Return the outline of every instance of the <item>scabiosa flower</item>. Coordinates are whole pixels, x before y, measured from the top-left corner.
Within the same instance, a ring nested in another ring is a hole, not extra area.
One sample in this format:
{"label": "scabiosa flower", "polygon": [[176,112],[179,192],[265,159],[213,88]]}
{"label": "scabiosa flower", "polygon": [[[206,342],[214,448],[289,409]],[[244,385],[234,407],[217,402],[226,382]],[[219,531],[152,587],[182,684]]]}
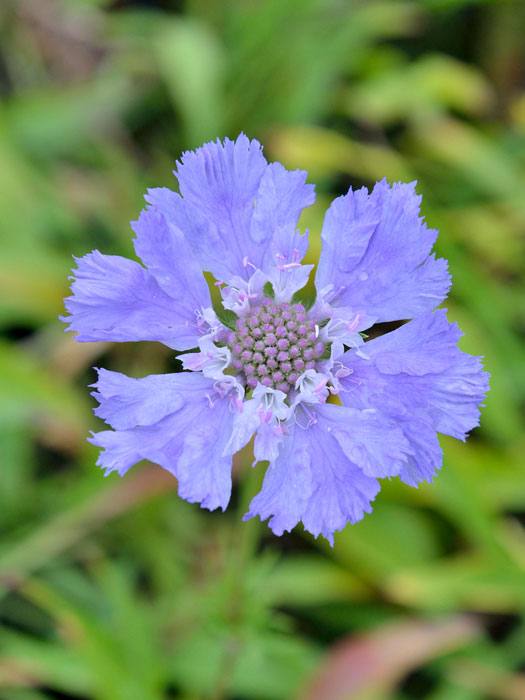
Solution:
{"label": "scabiosa flower", "polygon": [[[184,154],[176,170],[180,194],[164,188],[148,191],[147,206],[133,226],[135,251],[144,264],[95,251],[77,260],[65,319],[80,341],[158,341],[183,353],[179,357],[186,372],[135,379],[100,368],[94,394],[100,405],[94,412],[113,429],[92,434],[91,442],[102,449],[98,463],[108,473],[116,470],[121,476],[143,458],[157,463],[177,477],[180,497],[209,509],[226,508],[231,494],[231,457],[254,437],[255,462],[269,461],[261,492],[253,498],[245,518],[260,516],[278,536],[301,522],[307,531],[333,541],[333,533],[361,519],[379,490],[379,478],[397,476],[412,487],[431,479],[443,461],[436,432],[462,439],[479,422],[479,407],[489,382],[479,360],[458,350],[459,331],[436,306],[446,298],[450,283],[446,262],[430,253],[437,235],[419,216],[420,200],[412,184],[378,182],[370,194],[365,187],[336,199],[328,209],[322,231],[323,250],[315,276],[316,300],[310,309],[297,301],[296,293],[305,286],[313,266],[302,264],[308,239],[296,230],[300,212],[314,201],[313,185],[306,184],[306,173],[265,161],[260,144],[242,135],[233,142],[225,138]],[[396,330],[365,342],[363,332],[377,322],[408,321]],[[213,274],[222,297],[222,310],[214,310],[202,271]]]}

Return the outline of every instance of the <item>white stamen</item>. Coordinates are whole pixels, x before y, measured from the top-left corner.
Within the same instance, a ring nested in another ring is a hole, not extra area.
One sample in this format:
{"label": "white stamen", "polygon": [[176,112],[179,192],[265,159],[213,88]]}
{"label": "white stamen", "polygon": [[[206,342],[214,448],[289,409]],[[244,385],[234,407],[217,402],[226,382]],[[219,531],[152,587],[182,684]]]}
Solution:
{"label": "white stamen", "polygon": [[300,403],[324,403],[328,396],[330,390],[328,386],[329,377],[314,370],[310,369],[302,373],[295,383],[295,387],[299,393],[294,402],[294,406]]}
{"label": "white stamen", "polygon": [[218,347],[212,340],[211,335],[207,335],[200,338],[199,345],[201,352],[195,353],[185,353],[178,356],[184,368],[193,371],[201,371],[207,377],[218,380],[222,380],[226,378],[224,371],[229,365],[231,361],[231,351],[226,347]]}

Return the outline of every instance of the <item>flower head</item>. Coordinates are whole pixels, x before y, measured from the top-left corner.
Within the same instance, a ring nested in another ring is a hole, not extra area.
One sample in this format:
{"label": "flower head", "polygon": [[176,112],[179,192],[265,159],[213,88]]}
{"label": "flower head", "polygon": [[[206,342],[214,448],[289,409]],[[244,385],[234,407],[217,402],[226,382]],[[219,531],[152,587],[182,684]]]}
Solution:
{"label": "flower head", "polygon": [[[94,395],[100,404],[94,412],[112,427],[89,438],[102,449],[98,464],[108,472],[124,473],[142,458],[154,461],[177,477],[180,497],[210,509],[226,508],[230,497],[232,455],[254,438],[254,461],[269,461],[261,492],[253,499],[246,517],[266,518],[277,535],[301,522],[309,532],[333,540],[334,532],[361,519],[379,490],[379,478],[397,476],[411,486],[432,479],[442,460],[437,431],[462,439],[479,422],[479,405],[489,385],[479,359],[458,350],[459,331],[436,306],[446,298],[450,283],[446,262],[431,253],[437,235],[422,220],[414,184],[379,182],[370,193],[363,188],[336,199],[328,209],[322,231],[323,250],[315,276],[316,298],[311,309],[297,301],[296,293],[306,285],[313,266],[303,264],[308,238],[296,230],[300,212],[314,201],[313,187],[306,183],[306,174],[265,160],[259,143],[242,135],[235,140],[216,141],[184,155],[176,171],[180,194],[164,188],[148,191],[147,206],[133,226],[135,250],[144,264],[94,251],[77,261],[65,319],[80,341],[124,341],[155,340],[180,351],[184,372],[133,379],[115,372],[99,370]],[[362,334],[376,322],[408,321],[396,330],[365,342]],[[212,273],[220,290],[223,309],[214,310],[202,271]],[[339,406],[328,400],[337,394]]]}

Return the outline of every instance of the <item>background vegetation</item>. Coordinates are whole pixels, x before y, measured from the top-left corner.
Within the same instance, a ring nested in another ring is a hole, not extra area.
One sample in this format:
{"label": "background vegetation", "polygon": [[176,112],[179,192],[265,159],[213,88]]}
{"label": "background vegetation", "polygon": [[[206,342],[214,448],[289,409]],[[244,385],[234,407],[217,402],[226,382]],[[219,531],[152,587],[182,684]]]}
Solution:
{"label": "background vegetation", "polygon": [[[522,700],[525,696],[525,443],[522,419],[525,394],[525,252],[525,3],[454,0],[393,1],[384,0],[2,0],[0,16],[0,699],[86,698],[105,700],[157,700],[171,698],[339,699]],[[58,321],[72,258],[96,247],[107,253],[132,254],[128,221],[137,217],[146,186],[173,186],[171,170],[181,150],[242,130],[263,140],[268,157],[308,170],[319,200],[304,218],[313,235],[312,262],[318,256],[321,216],[329,199],[350,187],[383,178],[418,181],[428,222],[441,230],[438,251],[449,259],[455,283],[448,309],[465,330],[464,349],[484,356],[493,379],[481,426],[466,445],[444,440],[445,467],[433,485],[413,490],[394,481],[386,483],[370,517],[336,537],[334,550],[298,531],[278,539],[255,523],[240,526],[239,515],[254,486],[241,459],[235,469],[242,483],[227,514],[208,513],[177,499],[175,481],[153,464],[135,468],[125,479],[102,477],[85,437],[97,425],[86,385],[93,381],[95,363],[138,376],[177,368],[171,352],[155,344],[75,344]]]}

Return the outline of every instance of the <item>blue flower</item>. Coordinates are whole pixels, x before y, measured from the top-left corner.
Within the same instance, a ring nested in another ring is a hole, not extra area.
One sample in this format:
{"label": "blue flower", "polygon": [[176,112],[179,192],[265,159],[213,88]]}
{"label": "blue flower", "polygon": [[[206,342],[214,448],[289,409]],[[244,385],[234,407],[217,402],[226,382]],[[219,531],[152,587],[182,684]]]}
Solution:
{"label": "blue flower", "polygon": [[[443,460],[436,432],[462,439],[479,421],[479,406],[489,385],[479,359],[457,349],[460,332],[436,306],[444,300],[451,285],[446,262],[431,253],[437,232],[428,228],[419,214],[420,201],[413,184],[379,182],[370,193],[363,188],[336,199],[328,209],[322,231],[323,249],[315,277],[317,296],[312,309],[294,302],[294,294],[306,284],[313,266],[302,264],[308,241],[296,228],[301,211],[314,202],[314,187],[306,183],[306,173],[265,161],[260,144],[242,135],[235,140],[216,141],[184,155],[176,171],[180,194],[164,188],[148,191],[146,208],[133,225],[135,251],[144,264],[94,251],[77,261],[65,319],[80,341],[158,341],[179,351],[198,349],[178,355],[186,372],[134,379],[115,372],[99,369],[94,395],[100,404],[94,412],[113,429],[93,434],[90,442],[102,448],[98,464],[108,472],[123,474],[143,458],[156,462],[177,477],[180,497],[209,509],[226,508],[231,495],[231,457],[254,437],[255,462],[269,461],[261,492],[253,498],[245,518],[260,516],[278,536],[301,522],[307,531],[333,541],[333,533],[361,519],[380,489],[379,478],[397,476],[412,487],[433,477]],[[397,329],[365,343],[362,333],[377,322],[409,321]],[[202,271],[211,272],[221,292],[223,311],[215,313]]]}

